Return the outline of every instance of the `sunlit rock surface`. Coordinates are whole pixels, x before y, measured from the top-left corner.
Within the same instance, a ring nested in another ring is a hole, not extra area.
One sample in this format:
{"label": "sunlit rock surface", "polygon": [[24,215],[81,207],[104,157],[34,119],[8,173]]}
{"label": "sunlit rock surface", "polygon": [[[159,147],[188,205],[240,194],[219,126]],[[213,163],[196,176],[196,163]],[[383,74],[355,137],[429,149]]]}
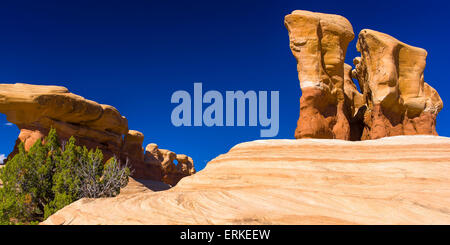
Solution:
{"label": "sunlit rock surface", "polygon": [[196,174],[182,179],[177,186],[166,191],[154,192],[144,188],[130,193],[124,192],[117,197],[100,199],[82,199],[64,208],[46,220],[43,224],[450,224],[450,138],[435,136],[397,136],[374,140],[354,141],[319,139],[279,140],[263,140],[243,143],[234,147],[228,152],[209,162],[206,168]]}
{"label": "sunlit rock surface", "polygon": [[192,159],[189,157],[191,165],[185,161],[180,166],[175,166],[169,173],[160,161],[149,165],[144,158],[145,153],[142,144],[144,140],[144,134],[138,131],[128,129],[128,121],[117,109],[109,105],[104,105],[69,92],[67,88],[59,86],[34,85],[19,83],[15,84],[0,84],[0,112],[6,115],[8,121],[14,124],[21,130],[13,150],[8,159],[12,158],[18,151],[18,146],[22,141],[27,151],[38,140],[43,140],[52,127],[56,130],[61,142],[67,141],[71,136],[75,137],[78,145],[83,145],[90,149],[99,148],[103,153],[105,161],[114,156],[118,158],[122,164],[128,163],[133,170],[133,177],[159,181],[163,181],[174,186],[181,178],[195,173]]}
{"label": "sunlit rock surface", "polygon": [[[359,33],[356,48],[362,55],[354,59],[354,69],[349,65],[344,63],[347,47],[354,36],[352,25],[346,18],[338,15],[297,10],[286,16],[284,22],[289,34],[290,48],[297,62],[298,77],[302,94],[300,98],[300,113],[295,134],[295,138],[319,138],[353,140],[365,140],[400,135],[436,135],[436,117],[444,105],[437,91],[424,81],[424,75],[427,53],[425,49],[411,46],[381,32],[365,29]],[[358,80],[361,94],[358,90],[352,79]]]}

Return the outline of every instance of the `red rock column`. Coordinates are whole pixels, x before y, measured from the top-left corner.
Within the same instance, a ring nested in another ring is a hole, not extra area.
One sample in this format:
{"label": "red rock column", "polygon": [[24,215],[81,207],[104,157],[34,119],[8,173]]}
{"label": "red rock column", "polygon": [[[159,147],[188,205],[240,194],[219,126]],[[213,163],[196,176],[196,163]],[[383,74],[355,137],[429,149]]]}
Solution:
{"label": "red rock column", "polygon": [[295,134],[295,138],[323,138],[350,139],[350,126],[344,108],[345,104],[344,87],[344,62],[347,46],[354,36],[351,24],[342,16],[309,12],[296,10],[285,17],[285,25],[289,33],[291,51],[296,59],[298,73],[302,95],[300,99],[300,114]]}
{"label": "red rock column", "polygon": [[403,135],[426,134],[438,135],[435,128],[437,115],[444,105],[437,92],[423,80],[427,54],[426,50],[406,44],[386,34],[366,29],[360,32],[357,44],[357,48],[362,56],[355,58],[354,63],[356,67],[352,75],[359,80],[367,107],[364,117],[364,129],[361,139],[375,139],[388,136]]}

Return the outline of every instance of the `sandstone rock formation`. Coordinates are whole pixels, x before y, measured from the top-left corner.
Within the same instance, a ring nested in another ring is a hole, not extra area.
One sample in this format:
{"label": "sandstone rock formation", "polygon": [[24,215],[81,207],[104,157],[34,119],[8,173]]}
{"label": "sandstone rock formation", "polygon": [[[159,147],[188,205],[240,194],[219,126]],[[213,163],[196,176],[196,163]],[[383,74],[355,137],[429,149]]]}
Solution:
{"label": "sandstone rock formation", "polygon": [[[194,167],[192,158],[182,154],[177,154],[169,150],[159,149],[157,145],[153,143],[146,146],[145,156],[144,160],[145,166],[158,166],[162,169],[162,173],[161,171],[163,181],[173,186],[182,178],[191,175],[195,173],[195,169]],[[175,165],[174,161],[179,162]]]}
{"label": "sandstone rock formation", "polygon": [[182,154],[177,154],[176,159],[178,163],[177,166],[177,171],[183,174],[190,175],[194,174],[195,173],[195,169],[193,163],[193,159],[190,157],[186,155]]}
{"label": "sandstone rock formation", "polygon": [[366,104],[364,97],[358,90],[355,84],[352,79],[352,68],[349,64],[344,64],[344,94],[345,96],[344,111],[349,121],[350,125],[350,135],[349,139],[353,141],[361,139],[361,136],[364,129],[363,118],[364,120],[364,113],[366,108],[365,104]]}
{"label": "sandstone rock formation", "polygon": [[17,143],[24,142],[27,151],[37,139],[42,139],[48,132],[51,127],[56,129],[61,138],[66,139],[72,135],[76,136],[78,142],[91,148],[98,146],[104,153],[107,156],[119,155],[122,145],[122,136],[128,132],[128,123],[126,118],[122,116],[114,107],[107,105],[102,105],[71,93],[65,87],[53,86],[46,86],[23,84],[0,84],[0,113],[6,114],[8,121],[17,125],[20,130],[20,134]]}
{"label": "sandstone rock formation", "polygon": [[[77,143],[92,148],[98,148],[102,150],[106,160],[113,156],[117,157],[123,162],[128,161],[137,177],[155,180],[163,180],[164,174],[162,165],[146,165],[144,159],[144,152],[142,145],[145,136],[138,131],[128,130],[128,120],[119,113],[117,109],[111,106],[100,104],[69,92],[66,88],[58,86],[47,86],[23,84],[0,84],[0,112],[6,115],[8,121],[17,125],[20,131],[14,150],[9,157],[17,153],[17,147],[20,142],[24,142],[26,151],[38,140],[42,140],[52,127],[56,129],[58,134],[63,141],[73,136],[77,139]],[[187,172],[180,171],[178,175],[168,177],[167,182],[173,185],[181,178],[195,172],[192,165],[192,170]]]}
{"label": "sandstone rock formation", "polygon": [[390,36],[376,31],[365,29],[360,32],[357,44],[357,48],[362,56],[355,58],[354,63],[356,67],[353,73],[362,86],[361,91],[363,92],[367,107],[364,117],[364,130],[361,139],[372,139],[395,135],[428,134],[438,135],[435,128],[437,115],[443,106],[443,102],[436,91],[424,81],[424,74],[427,52],[423,49],[405,44]]}
{"label": "sandstone rock formation", "polygon": [[289,33],[290,43],[291,50],[298,63],[297,67],[302,95],[300,102],[300,114],[295,135],[296,138],[326,138],[349,139],[350,135],[350,129],[349,122],[344,112],[344,60],[348,44],[354,37],[353,29],[349,21],[343,17],[336,15],[331,15],[298,10],[293,12],[285,17],[285,25]]}
{"label": "sandstone rock formation", "polygon": [[450,224],[450,177],[447,173],[450,169],[450,138],[435,136],[396,136],[374,140],[352,141],[317,139],[283,140],[264,140],[242,143],[232,148],[228,153],[219,156],[207,164],[206,168],[194,175],[184,178],[174,187],[167,191],[153,192],[144,189],[130,193],[123,192],[116,198],[82,199],[62,209],[46,220],[43,224]]}
{"label": "sandstone rock formation", "polygon": [[[347,46],[354,36],[351,24],[344,17],[333,15],[296,10],[285,17],[285,25],[289,33],[290,45],[293,54],[297,61],[297,67],[302,95],[300,101],[300,115],[295,134],[295,138],[323,138],[353,140],[364,140],[399,135],[425,134],[438,135],[435,128],[437,115],[444,105],[437,92],[424,81],[423,75],[427,54],[425,50],[405,44],[386,34],[366,29],[361,31],[358,38],[357,47],[362,56],[354,59],[355,70],[351,71],[351,66],[344,63]],[[360,93],[351,79],[357,79],[362,93]]]}

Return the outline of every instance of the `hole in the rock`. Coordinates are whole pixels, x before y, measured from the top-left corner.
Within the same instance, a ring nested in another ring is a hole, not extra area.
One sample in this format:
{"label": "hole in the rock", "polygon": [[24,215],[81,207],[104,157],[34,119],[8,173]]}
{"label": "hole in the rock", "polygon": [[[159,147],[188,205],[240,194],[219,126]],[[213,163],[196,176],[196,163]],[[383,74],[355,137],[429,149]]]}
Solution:
{"label": "hole in the rock", "polygon": [[2,140],[0,142],[0,164],[3,164],[3,160],[12,152],[15,144],[15,142],[20,132],[16,125],[15,125],[11,123],[6,120],[6,115],[2,114],[0,114],[0,135],[2,136]]}
{"label": "hole in the rock", "polygon": [[353,83],[356,85],[357,90],[361,93],[361,88],[360,88],[358,80],[354,78],[352,78]]}

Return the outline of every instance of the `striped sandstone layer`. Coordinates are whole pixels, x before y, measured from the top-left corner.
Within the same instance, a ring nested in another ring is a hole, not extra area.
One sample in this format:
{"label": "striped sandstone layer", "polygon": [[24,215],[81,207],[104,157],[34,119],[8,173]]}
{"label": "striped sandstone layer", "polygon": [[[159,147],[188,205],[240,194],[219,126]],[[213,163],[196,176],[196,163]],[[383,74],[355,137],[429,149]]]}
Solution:
{"label": "striped sandstone layer", "polygon": [[435,136],[396,136],[382,139],[352,142],[341,140],[317,139],[285,140],[262,140],[238,144],[227,153],[219,156],[210,162],[205,169],[194,175],[182,179],[177,186],[166,191],[154,192],[144,189],[132,192],[124,192],[117,197],[92,200],[82,199],[64,208],[42,223],[45,224],[450,224],[450,138]]}

